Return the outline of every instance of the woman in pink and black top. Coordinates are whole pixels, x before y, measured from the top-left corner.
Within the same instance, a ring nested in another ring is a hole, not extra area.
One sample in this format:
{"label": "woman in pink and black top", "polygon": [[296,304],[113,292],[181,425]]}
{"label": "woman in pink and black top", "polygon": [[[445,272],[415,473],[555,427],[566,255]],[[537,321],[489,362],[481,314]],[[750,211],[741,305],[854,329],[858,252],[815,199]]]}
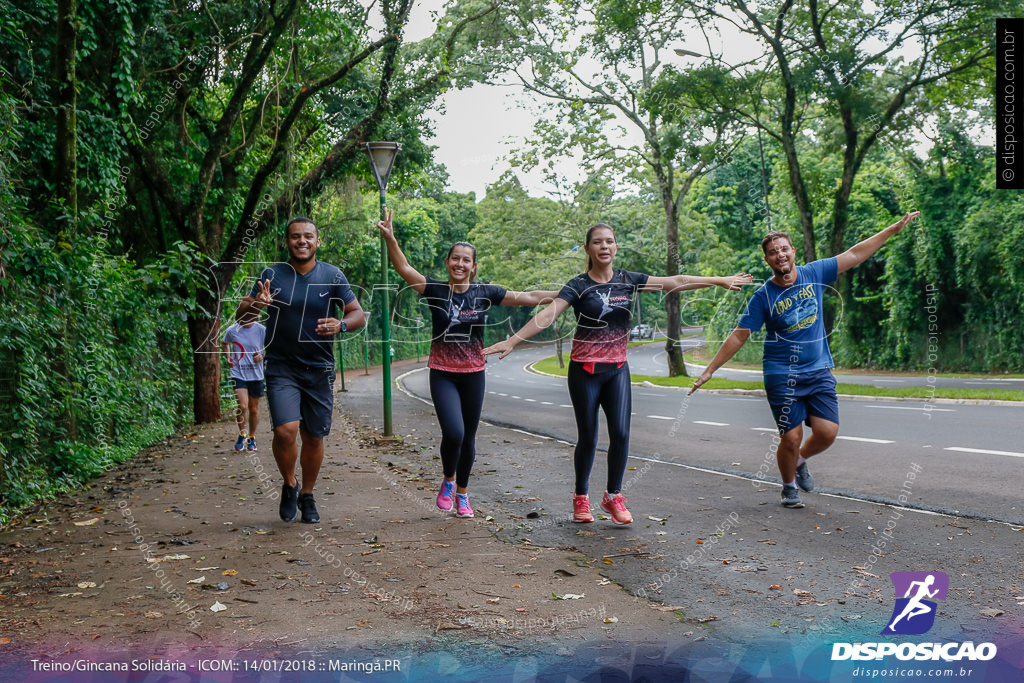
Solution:
{"label": "woman in pink and black top", "polygon": [[474,282],[477,269],[476,249],[467,242],[457,242],[450,249],[445,261],[449,280],[445,283],[424,276],[409,264],[394,235],[391,211],[387,211],[386,218],[377,225],[386,242],[389,258],[396,271],[429,305],[432,325],[432,341],[428,360],[430,392],[442,433],[441,452],[444,475],[436,501],[439,509],[450,512],[454,507],[458,517],[473,517],[467,490],[470,474],[475,458],[475,439],[485,393],[483,343],[483,334],[487,311],[492,305],[531,306],[551,301],[557,293],[553,291],[514,292],[499,286]]}
{"label": "woman in pink and black top", "polygon": [[575,481],[573,522],[593,522],[588,493],[590,473],[594,462],[598,430],[598,407],[602,408],[607,418],[609,437],[607,487],[601,504],[616,524],[629,524],[633,518],[625,506],[626,500],[620,491],[627,461],[631,408],[630,376],[626,356],[633,301],[638,291],[676,291],[718,286],[733,290],[752,281],[752,275],[742,274],[730,277],[699,277],[682,275],[661,277],[614,269],[613,262],[617,247],[612,229],[607,224],[597,224],[588,229],[584,248],[587,254],[587,272],[576,276],[565,285],[551,304],[536,315],[509,339],[484,349],[483,354],[500,353],[503,358],[519,343],[552,324],[559,315],[571,306],[577,319],[568,373],[568,387],[578,428],[578,439],[574,455]]}

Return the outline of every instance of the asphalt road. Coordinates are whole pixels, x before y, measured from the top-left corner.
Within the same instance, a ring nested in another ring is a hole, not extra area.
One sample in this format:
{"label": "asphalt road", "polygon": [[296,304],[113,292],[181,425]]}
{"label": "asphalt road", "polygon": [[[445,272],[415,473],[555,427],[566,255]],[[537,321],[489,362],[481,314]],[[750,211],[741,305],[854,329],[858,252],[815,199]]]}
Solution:
{"label": "asphalt road", "polygon": [[[1019,491],[1024,407],[940,404],[927,414],[919,403],[841,402],[841,440],[811,464],[820,491],[803,495],[807,508],[789,511],[780,506],[769,409],[763,398],[699,392],[688,401],[680,390],[635,385],[630,467],[623,486],[636,522],[618,528],[605,518],[588,525],[570,524],[574,425],[564,379],[529,374],[523,367],[551,353],[550,347],[529,349],[525,345],[503,361],[489,360],[484,421],[519,429],[519,433],[482,428],[471,489],[478,512],[500,537],[542,548],[576,548],[581,554],[579,561],[603,565],[607,576],[641,599],[651,598],[726,637],[787,647],[794,634],[822,631],[851,641],[876,638],[892,608],[890,571],[946,571],[955,587],[932,634],[937,638],[959,638],[964,629],[1006,631],[1024,623],[1017,596],[1024,595],[1019,569],[1024,560],[1020,527],[986,520],[1024,523],[1024,510]],[[437,431],[423,422],[430,412],[426,370],[420,369],[403,374],[398,380],[422,410],[399,392],[397,410],[407,415],[427,413],[415,421],[420,433]],[[606,471],[603,454],[599,453],[590,484],[596,513]],[[1004,611],[997,624],[983,613],[993,607]],[[974,448],[992,453],[953,451],[948,448]]]}
{"label": "asphalt road", "polygon": [[[993,406],[911,401],[840,400],[840,436],[830,450],[812,460],[812,471],[821,492],[873,501],[897,503],[907,474],[915,465],[923,468],[913,482],[906,506],[964,517],[1024,524],[1024,504],[1020,492],[1021,470],[1024,460],[1024,406]],[[778,482],[773,443],[775,436],[769,406],[763,397],[700,392],[689,398],[684,390],[638,385],[633,387],[633,414],[630,455],[674,463],[666,477],[686,477],[683,465],[751,477],[762,473],[765,481]],[[525,345],[504,360],[488,359],[487,390],[483,419],[575,443],[575,426],[564,379],[528,373],[525,366],[551,354],[551,347],[528,349]],[[404,377],[404,385],[419,397],[429,397],[425,371]],[[630,348],[631,370],[633,356],[650,352],[650,346]],[[608,444],[602,423],[600,449]]]}

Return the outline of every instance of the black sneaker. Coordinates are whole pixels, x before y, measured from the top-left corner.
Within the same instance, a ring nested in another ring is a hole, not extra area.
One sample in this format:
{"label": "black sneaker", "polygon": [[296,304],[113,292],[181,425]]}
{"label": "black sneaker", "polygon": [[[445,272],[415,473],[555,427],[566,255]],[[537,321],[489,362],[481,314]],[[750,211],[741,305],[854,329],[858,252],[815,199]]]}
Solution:
{"label": "black sneaker", "polygon": [[806,492],[810,492],[814,490],[815,486],[813,477],[809,472],[806,462],[796,468],[795,481],[799,488]]}
{"label": "black sneaker", "polygon": [[313,494],[300,494],[298,497],[298,506],[301,510],[301,521],[305,523],[318,523],[320,519],[314,500]]}
{"label": "black sneaker", "polygon": [[782,499],[782,506],[789,508],[803,508],[804,504],[800,498],[798,490],[796,487],[783,486],[781,495]]}
{"label": "black sneaker", "polygon": [[297,507],[297,500],[300,486],[297,483],[294,487],[290,486],[285,483],[282,488],[281,499],[279,509],[279,513],[282,520],[288,522],[292,521],[296,518],[298,510]]}

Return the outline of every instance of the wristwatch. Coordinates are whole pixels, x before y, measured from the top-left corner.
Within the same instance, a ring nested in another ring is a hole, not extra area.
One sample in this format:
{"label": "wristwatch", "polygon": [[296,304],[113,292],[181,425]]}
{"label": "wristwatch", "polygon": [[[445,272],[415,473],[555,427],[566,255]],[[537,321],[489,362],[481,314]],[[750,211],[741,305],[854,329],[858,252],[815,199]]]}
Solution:
{"label": "wristwatch", "polygon": [[345,332],[347,331],[347,326],[346,322],[342,319],[341,321],[340,319],[340,332],[344,333]]}

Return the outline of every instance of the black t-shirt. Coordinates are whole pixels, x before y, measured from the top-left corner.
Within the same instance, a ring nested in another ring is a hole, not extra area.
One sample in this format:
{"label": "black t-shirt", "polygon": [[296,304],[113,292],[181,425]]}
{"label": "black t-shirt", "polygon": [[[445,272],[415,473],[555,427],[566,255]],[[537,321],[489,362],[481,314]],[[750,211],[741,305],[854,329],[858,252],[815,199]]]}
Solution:
{"label": "black t-shirt", "polygon": [[422,297],[429,307],[432,325],[432,342],[427,367],[450,372],[474,372],[486,369],[483,354],[483,333],[487,310],[493,305],[500,305],[508,291],[500,286],[473,282],[465,292],[457,292],[448,284],[427,277]]}
{"label": "black t-shirt", "polygon": [[[281,362],[293,365],[334,368],[332,344],[336,337],[320,335],[316,331],[318,319],[333,317],[341,319],[345,305],[356,299],[343,272],[335,266],[317,261],[313,269],[304,275],[299,275],[289,263],[276,263],[266,268],[259,276],[260,281],[270,280],[270,287],[274,301],[267,309],[268,315],[266,326],[266,358],[269,364]],[[255,297],[259,294],[259,285],[255,283],[249,295]]]}
{"label": "black t-shirt", "polygon": [[557,296],[565,300],[573,307],[577,320],[577,326],[572,345],[571,360],[584,363],[621,363],[625,361],[631,318],[631,310],[636,293],[647,283],[649,276],[645,274],[615,269],[612,279],[606,283],[598,283],[585,273],[576,276],[563,287]]}

